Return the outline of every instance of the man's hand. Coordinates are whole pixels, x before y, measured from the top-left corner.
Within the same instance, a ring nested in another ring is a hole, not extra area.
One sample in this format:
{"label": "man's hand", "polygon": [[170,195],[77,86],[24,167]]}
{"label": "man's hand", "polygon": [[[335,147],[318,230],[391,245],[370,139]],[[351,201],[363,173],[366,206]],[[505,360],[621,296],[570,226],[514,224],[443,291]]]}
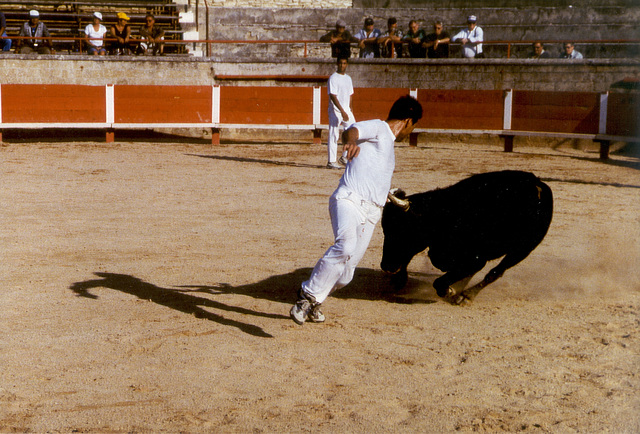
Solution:
{"label": "man's hand", "polygon": [[348,143],[343,146],[343,154],[346,150],[347,154],[347,157],[346,155],[347,160],[351,161],[353,158],[357,157],[360,151],[360,147],[357,144],[353,143]]}
{"label": "man's hand", "polygon": [[359,133],[357,128],[351,127],[344,131],[343,136],[343,144],[344,142],[343,150],[343,154],[346,150],[347,154],[347,158],[349,161],[357,157],[360,151],[360,147],[356,143],[359,137]]}

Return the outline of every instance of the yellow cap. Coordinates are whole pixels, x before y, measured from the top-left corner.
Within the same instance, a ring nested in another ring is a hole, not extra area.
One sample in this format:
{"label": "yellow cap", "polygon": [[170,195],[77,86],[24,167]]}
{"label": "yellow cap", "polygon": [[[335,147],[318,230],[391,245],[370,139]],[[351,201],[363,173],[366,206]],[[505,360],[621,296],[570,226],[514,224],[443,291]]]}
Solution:
{"label": "yellow cap", "polygon": [[120,19],[126,20],[130,20],[130,19],[124,12],[121,12],[117,13],[117,18]]}

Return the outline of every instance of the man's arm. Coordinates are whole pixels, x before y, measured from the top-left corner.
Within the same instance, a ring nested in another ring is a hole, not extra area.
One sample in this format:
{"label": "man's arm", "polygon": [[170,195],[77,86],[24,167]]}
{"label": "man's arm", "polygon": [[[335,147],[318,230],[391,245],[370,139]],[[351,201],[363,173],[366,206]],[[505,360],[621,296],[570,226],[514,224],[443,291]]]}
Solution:
{"label": "man's arm", "polygon": [[[43,23],[42,22],[43,28],[42,36],[45,37],[49,38],[51,36],[46,25]],[[53,46],[52,41],[51,39],[47,39],[43,41],[46,46],[48,46],[53,52]]]}
{"label": "man's arm", "polygon": [[335,107],[338,108],[342,116],[345,121],[349,118],[347,113],[341,105],[337,97],[337,95],[331,94],[330,93],[330,98]]}
{"label": "man's arm", "polygon": [[344,131],[342,136],[343,146],[343,154],[346,150],[347,154],[347,159],[351,160],[356,157],[360,153],[360,148],[357,143],[357,141],[359,138],[359,133],[358,129],[354,127],[351,127]]}
{"label": "man's arm", "polygon": [[331,41],[333,37],[333,32],[331,31],[326,34],[320,37],[319,41],[322,42],[331,42]]}
{"label": "man's arm", "polygon": [[465,31],[463,30],[453,36],[451,39],[452,42],[455,42],[459,40],[460,39],[464,38],[465,34]]}

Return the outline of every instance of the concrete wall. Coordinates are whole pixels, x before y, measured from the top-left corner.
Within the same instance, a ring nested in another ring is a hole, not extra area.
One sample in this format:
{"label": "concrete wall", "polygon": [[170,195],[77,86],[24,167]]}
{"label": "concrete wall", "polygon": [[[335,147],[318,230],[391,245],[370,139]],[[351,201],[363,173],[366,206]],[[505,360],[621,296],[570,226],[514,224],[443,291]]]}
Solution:
{"label": "concrete wall", "polygon": [[[216,59],[128,58],[113,57],[99,58],[84,56],[46,56],[0,55],[1,83],[26,84],[78,84],[101,85],[109,84],[174,85],[257,85],[302,86],[325,85],[324,80],[317,82],[289,82],[262,80],[221,80],[220,76],[240,75],[251,76],[277,75],[328,76],[336,69],[332,59],[297,59],[285,60],[278,63],[245,59],[228,60]],[[640,79],[640,59],[566,61],[554,60],[539,61],[486,59],[482,60],[455,59],[439,60],[398,60],[393,62],[377,59],[366,62],[354,58],[348,69],[356,87],[417,88],[438,89],[506,89],[572,91],[606,91],[613,83],[630,77]]]}
{"label": "concrete wall", "polygon": [[[433,19],[441,17],[450,33],[466,27],[466,17],[471,14],[478,15],[478,24],[485,30],[485,40],[532,40],[536,39],[562,41],[567,40],[640,39],[640,2],[633,6],[563,6],[549,7],[543,6],[475,7],[468,5],[453,7],[448,2],[429,8],[414,7],[392,8],[331,8],[327,9],[309,8],[236,8],[222,7],[209,9],[209,39],[235,40],[318,40],[320,36],[335,27],[336,19],[346,20],[348,30],[355,34],[362,26],[364,17],[373,16],[377,27],[384,30],[388,17],[397,17],[401,29],[406,30],[411,19],[417,20],[430,31]],[[633,47],[595,44],[580,46],[576,48],[589,58],[640,57],[640,49],[637,44]],[[485,47],[489,57],[506,57],[506,48],[502,47]],[[234,55],[228,46],[219,46],[213,54],[222,56],[225,52]],[[531,50],[524,46],[520,53],[516,51],[515,55],[523,57]],[[561,46],[550,46],[554,55],[559,55]],[[208,35],[201,29],[200,35],[203,39]]]}

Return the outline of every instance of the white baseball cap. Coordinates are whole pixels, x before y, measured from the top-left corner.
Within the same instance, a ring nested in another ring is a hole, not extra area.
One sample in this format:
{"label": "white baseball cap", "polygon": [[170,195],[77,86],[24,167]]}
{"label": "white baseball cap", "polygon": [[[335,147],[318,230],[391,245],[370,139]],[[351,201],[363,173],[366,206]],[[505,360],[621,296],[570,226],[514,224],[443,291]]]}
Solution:
{"label": "white baseball cap", "polygon": [[101,13],[99,12],[95,12],[94,11],[93,16],[101,20],[103,19],[103,17]]}
{"label": "white baseball cap", "polygon": [[29,15],[31,17],[39,17],[40,14],[39,13],[37,10],[30,10]]}

